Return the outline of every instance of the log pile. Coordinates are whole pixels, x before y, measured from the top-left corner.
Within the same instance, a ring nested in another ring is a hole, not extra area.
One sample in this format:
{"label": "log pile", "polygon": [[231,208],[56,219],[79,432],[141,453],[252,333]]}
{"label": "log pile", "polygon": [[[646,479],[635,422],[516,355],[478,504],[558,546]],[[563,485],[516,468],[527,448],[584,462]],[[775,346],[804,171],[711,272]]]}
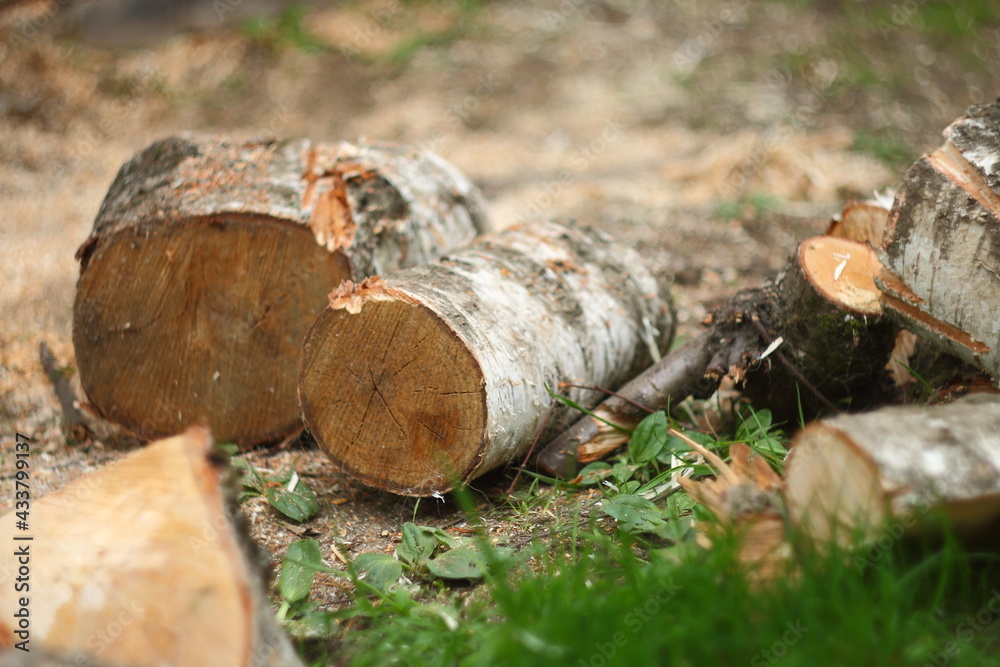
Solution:
{"label": "log pile", "polygon": [[[579,465],[614,452],[647,412],[692,396],[707,397],[728,377],[756,407],[769,407],[785,423],[825,416],[797,433],[783,479],[778,479],[745,447],[735,447],[733,462],[713,461],[719,480],[684,485],[732,525],[742,520],[729,495],[761,492],[767,501],[746,525],[748,564],[784,556],[782,504],[796,528],[822,542],[842,542],[914,512],[942,509],[958,527],[979,527],[1000,517],[999,397],[985,394],[937,407],[883,407],[900,397],[897,359],[907,363],[920,347],[901,327],[921,335],[928,345],[1000,378],[1000,324],[993,312],[1000,297],[1000,104],[974,108],[945,131],[946,144],[911,167],[889,212],[880,202],[852,203],[825,235],[804,240],[774,280],[735,295],[711,314],[704,333],[668,355],[675,328],[669,295],[634,252],[573,224],[541,222],[470,240],[485,227],[479,193],[462,175],[433,155],[379,144],[231,143],[212,138],[178,137],[155,144],[124,166],[103,204],[90,239],[80,248],[81,273],[74,316],[74,341],[83,385],[95,410],[146,437],[171,434],[197,421],[244,448],[288,437],[305,423],[336,466],[369,485],[405,496],[440,495],[547,442],[537,462],[548,474],[574,476]],[[85,581],[131,597],[143,586],[156,592],[152,604],[157,664],[297,664],[266,619],[252,550],[230,517],[220,471],[212,462],[208,432],[196,429],[128,458],[91,485],[84,515],[61,513],[77,486],[39,503],[40,529],[55,536],[39,575],[64,583],[65,595],[49,601],[47,646],[73,651],[94,629],[87,615],[58,606],[85,600]],[[181,567],[210,593],[197,610],[149,577],[146,552],[168,575]],[[167,633],[198,637],[212,617],[230,620],[208,663],[189,660]],[[154,550],[200,530],[209,553],[199,565]],[[127,637],[101,660],[144,664]],[[122,599],[105,596],[92,622],[106,622]],[[556,388],[594,416],[580,416],[550,396]],[[602,392],[587,386],[618,390],[601,404]],[[10,642],[12,628],[0,627],[0,641]],[[156,470],[171,470],[170,489]],[[111,580],[103,561],[117,567]]]}
{"label": "log pile", "polygon": [[327,303],[327,294],[344,280],[357,280],[398,267],[423,263],[469,241],[486,226],[480,192],[452,166],[433,154],[383,143],[317,144],[306,140],[234,142],[211,136],[178,136],[156,142],[122,167],[100,208],[92,233],[77,253],[81,269],[74,309],[73,336],[82,385],[94,410],[146,439],[171,435],[194,423],[209,424],[215,437],[247,447],[283,439],[301,428],[295,381],[303,335]]}

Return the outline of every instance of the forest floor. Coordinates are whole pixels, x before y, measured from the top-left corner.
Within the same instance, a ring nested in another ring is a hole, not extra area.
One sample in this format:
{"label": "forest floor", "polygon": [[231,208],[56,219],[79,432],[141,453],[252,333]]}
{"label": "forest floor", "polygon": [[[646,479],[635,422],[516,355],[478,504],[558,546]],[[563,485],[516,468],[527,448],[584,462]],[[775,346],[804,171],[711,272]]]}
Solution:
{"label": "forest floor", "polygon": [[[17,430],[34,442],[34,493],[39,496],[128,453],[142,443],[106,424],[100,438],[78,444],[66,438],[57,399],[38,359],[39,343],[47,342],[79,393],[71,337],[72,306],[78,268],[73,254],[88,234],[108,185],[123,162],[156,139],[181,131],[210,131],[238,137],[269,135],[351,140],[366,136],[420,145],[447,157],[485,191],[495,225],[544,218],[576,218],[638,248],[656,270],[672,276],[681,338],[695,334],[715,303],[774,274],[800,239],[819,233],[843,204],[895,186],[913,157],[940,144],[940,131],[972,103],[992,101],[1000,74],[1000,23],[988,2],[859,3],[827,1],[720,2],[629,0],[465,3],[388,0],[293,7],[267,18],[231,20],[225,10],[241,3],[217,2],[188,29],[125,46],[35,3],[0,15],[0,250],[3,259],[0,303],[0,425],[5,453]],[[287,521],[260,499],[246,502],[255,535],[276,556],[304,535],[347,554],[394,549],[403,522],[458,526],[453,502],[402,498],[367,489],[339,474],[322,454],[303,442],[284,449],[247,454],[253,464],[275,471],[295,469],[321,496],[319,516],[302,525]],[[499,509],[486,519],[489,530],[505,541],[522,540],[551,520],[540,513],[516,521]],[[511,472],[484,477],[476,492],[485,500],[503,493]],[[0,488],[0,514],[12,507],[13,486]],[[0,453],[0,478],[7,479],[14,466],[11,457]]]}

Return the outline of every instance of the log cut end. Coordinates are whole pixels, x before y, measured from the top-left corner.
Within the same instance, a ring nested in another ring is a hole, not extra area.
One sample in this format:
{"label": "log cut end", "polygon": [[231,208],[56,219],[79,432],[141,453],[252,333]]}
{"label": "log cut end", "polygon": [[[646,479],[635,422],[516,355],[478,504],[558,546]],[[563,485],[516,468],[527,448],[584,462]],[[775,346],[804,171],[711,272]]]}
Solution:
{"label": "log cut end", "polygon": [[881,266],[876,252],[864,242],[840,237],[821,236],[809,239],[800,244],[798,251],[799,264],[810,282],[820,294],[847,311],[870,316],[880,315],[882,311],[879,301],[879,293],[874,280]]}
{"label": "log cut end", "polygon": [[874,463],[853,444],[848,436],[836,428],[817,422],[806,427],[796,436],[785,473],[785,500],[791,522],[820,544],[837,543],[846,546],[858,538],[867,536],[880,527],[889,515],[888,500],[882,488],[878,471]]}
{"label": "log cut end", "polygon": [[[317,245],[309,229],[260,216],[225,215],[182,220],[145,230],[124,229],[103,238],[84,263],[74,307],[74,343],[85,392],[102,414],[148,439],[178,432],[192,423],[209,423],[217,437],[247,446],[279,439],[299,427],[295,385],[299,346],[310,324],[326,306],[328,288],[351,276],[347,258]],[[151,410],[149,391],[158,394]]]}
{"label": "log cut end", "polygon": [[487,401],[482,370],[477,359],[455,332],[434,312],[377,281],[367,281],[349,293],[342,289],[331,296],[332,307],[322,314],[310,332],[303,350],[299,392],[304,416],[319,444],[345,471],[372,486],[404,495],[423,496],[447,490],[466,480],[481,461],[485,439]]}
{"label": "log cut end", "polygon": [[[32,504],[31,519],[32,542],[23,542],[30,553],[33,579],[41,592],[31,595],[31,651],[39,644],[51,650],[97,652],[102,661],[137,666],[235,667],[294,666],[302,665],[275,621],[272,607],[265,595],[259,556],[240,520],[234,521],[235,506],[224,466],[218,465],[209,432],[197,426],[176,437],[157,442]],[[0,595],[0,648],[16,628],[5,625],[14,617],[16,599]],[[13,545],[14,517],[7,514],[0,525],[0,538]],[[14,550],[0,557],[0,572],[16,569]]]}

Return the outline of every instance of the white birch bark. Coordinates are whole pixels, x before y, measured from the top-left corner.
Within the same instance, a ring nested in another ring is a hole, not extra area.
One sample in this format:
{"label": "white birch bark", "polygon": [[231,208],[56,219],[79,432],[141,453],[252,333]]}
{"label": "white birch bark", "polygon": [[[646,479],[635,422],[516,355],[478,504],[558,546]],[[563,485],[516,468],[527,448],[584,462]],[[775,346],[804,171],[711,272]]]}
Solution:
{"label": "white birch bark", "polygon": [[[541,430],[552,399],[546,388],[556,390],[561,382],[591,383],[613,390],[643,370],[669,346],[674,326],[668,295],[634,251],[618,246],[595,232],[561,224],[522,225],[481,239],[470,247],[427,265],[406,269],[330,297],[332,305],[311,329],[304,348],[299,390],[306,421],[320,444],[345,470],[374,485],[406,495],[425,495],[444,491],[522,455]],[[411,384],[444,386],[452,369],[440,367],[450,361],[475,375],[461,395],[462,408],[449,405],[455,392],[442,390],[431,402],[411,397],[423,388],[386,403],[389,418],[399,423],[398,437],[377,438],[365,423],[367,393],[344,390],[354,376],[370,375],[372,390],[380,396],[396,395]],[[353,368],[342,358],[351,350],[359,350],[369,341],[378,348],[378,330],[397,325],[383,322],[378,310],[409,303],[439,328],[426,327],[435,342],[422,343],[424,332],[395,329],[384,355],[379,348]],[[396,366],[411,368],[421,355],[395,351],[406,347],[409,335],[431,349],[422,358],[433,380],[388,374]],[[551,413],[540,441],[564,429],[579,414],[559,404]],[[602,398],[600,392],[571,389],[570,398],[590,408]],[[345,319],[371,317],[351,336],[344,332]],[[419,428],[420,419],[436,426],[437,438]],[[456,410],[465,422],[447,423]]]}
{"label": "white birch bark", "polygon": [[785,474],[785,498],[792,521],[821,539],[846,539],[879,529],[891,518],[905,518],[910,526],[917,524],[914,514],[941,508],[961,528],[976,528],[1000,515],[1000,396],[980,393],[944,406],[891,407],[863,414],[840,416],[815,422],[796,435]]}
{"label": "white birch bark", "polygon": [[299,347],[308,327],[327,304],[326,295],[342,281],[428,261],[469,241],[486,226],[480,191],[452,166],[431,153],[384,143],[315,143],[307,140],[231,142],[215,136],[184,135],[158,141],[124,165],[110,188],[88,240],[80,248],[81,273],[74,310],[74,341],[83,387],[96,411],[147,439],[170,435],[193,423],[208,423],[217,437],[246,447],[281,440],[301,428],[295,385]]}
{"label": "white birch bark", "polygon": [[923,157],[911,167],[893,205],[880,257],[888,271],[879,280],[886,309],[903,324],[949,352],[986,370],[1000,383],[1000,319],[996,315],[1000,297],[1000,107],[997,103],[973,108],[945,130],[946,143],[934,153]]}

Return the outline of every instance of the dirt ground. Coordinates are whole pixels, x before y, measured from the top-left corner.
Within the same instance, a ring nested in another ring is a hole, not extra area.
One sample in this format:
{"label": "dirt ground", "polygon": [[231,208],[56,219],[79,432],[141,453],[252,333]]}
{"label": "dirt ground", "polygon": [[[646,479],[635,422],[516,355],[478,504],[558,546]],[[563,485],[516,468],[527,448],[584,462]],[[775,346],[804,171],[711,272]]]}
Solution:
{"label": "dirt ground", "polygon": [[[101,438],[80,444],[67,440],[55,395],[38,361],[39,342],[48,342],[79,393],[69,327],[78,266],[74,258],[121,163],[154,140],[181,131],[211,131],[239,137],[269,135],[351,140],[363,135],[421,145],[447,157],[483,188],[495,224],[550,217],[574,217],[637,247],[658,271],[673,275],[681,337],[693,335],[714,302],[772,276],[799,240],[823,230],[826,220],[846,202],[895,185],[911,157],[938,144],[940,130],[972,103],[992,100],[1000,68],[997,21],[971,23],[964,38],[935,30],[904,10],[916,3],[883,3],[885,20],[851,14],[849,2],[717,2],[630,0],[464,3],[387,0],[319,4],[252,23],[228,20],[240,0],[217,0],[192,29],[138,46],[108,48],[71,30],[58,11],[38,2],[0,15],[0,251],[3,260],[0,317],[1,514],[11,508],[14,431],[30,436],[34,444],[33,492],[39,497],[141,445],[110,425],[98,425]],[[392,548],[403,520],[455,525],[453,504],[400,498],[366,489],[337,473],[323,455],[301,442],[286,449],[251,453],[253,463],[276,471],[293,467],[321,494],[320,516],[300,526],[283,519],[259,499],[247,502],[256,536],[275,554],[291,541],[308,534],[345,553]],[[501,472],[479,485],[487,495],[508,483]],[[499,519],[493,527],[508,539],[523,539],[520,525],[511,533]]]}

